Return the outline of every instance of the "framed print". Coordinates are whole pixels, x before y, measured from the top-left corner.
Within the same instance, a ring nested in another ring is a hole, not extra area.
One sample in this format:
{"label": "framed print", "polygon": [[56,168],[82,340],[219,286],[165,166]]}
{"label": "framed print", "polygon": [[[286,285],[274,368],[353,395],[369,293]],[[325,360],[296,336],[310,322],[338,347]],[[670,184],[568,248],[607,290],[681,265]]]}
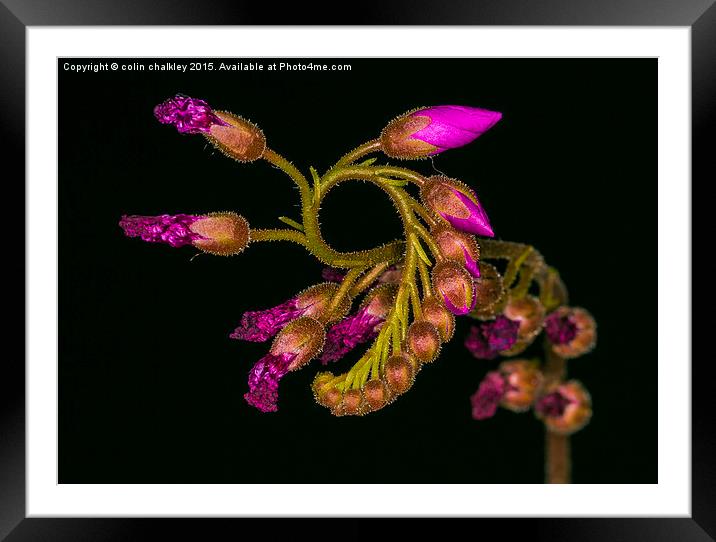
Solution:
{"label": "framed print", "polygon": [[[139,537],[157,526],[139,518],[402,517],[526,518],[517,529],[546,538],[712,539],[714,494],[708,356],[693,350],[707,333],[709,292],[703,285],[711,264],[690,265],[707,247],[705,215],[691,220],[691,189],[712,172],[709,135],[713,126],[714,8],[694,1],[656,10],[638,3],[554,11],[484,5],[472,12],[442,6],[427,22],[416,12],[373,11],[356,21],[323,20],[319,26],[260,26],[295,22],[222,3],[200,15],[189,1],[163,13],[106,2],[84,10],[71,1],[52,11],[40,1],[2,7],[5,163],[19,166],[14,182],[25,201],[25,265],[10,257],[6,267],[26,276],[24,356],[9,357],[3,416],[3,535],[9,540]],[[182,535],[206,537],[215,524],[183,525]],[[370,529],[368,520],[350,523],[356,537]],[[480,523],[503,530],[503,519]]]}

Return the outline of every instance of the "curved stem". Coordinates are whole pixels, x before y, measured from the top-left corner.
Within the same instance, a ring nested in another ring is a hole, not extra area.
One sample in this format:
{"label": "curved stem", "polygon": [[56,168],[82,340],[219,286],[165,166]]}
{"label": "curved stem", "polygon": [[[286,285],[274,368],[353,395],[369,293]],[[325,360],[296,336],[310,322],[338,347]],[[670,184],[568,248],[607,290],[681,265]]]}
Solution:
{"label": "curved stem", "polygon": [[343,279],[338,290],[323,314],[323,321],[330,319],[331,315],[338,307],[343,299],[348,295],[353,284],[361,273],[363,272],[365,268],[356,267],[351,269],[350,269]]}
{"label": "curved stem", "polygon": [[374,139],[363,144],[357,147],[345,155],[335,164],[333,168],[337,168],[342,166],[351,164],[360,158],[370,153],[379,151],[381,148],[380,140]]}
{"label": "curved stem", "polygon": [[365,273],[353,287],[350,292],[351,296],[355,296],[359,294],[375,282],[380,275],[388,268],[388,262],[381,262]]}
{"label": "curved stem", "polygon": [[285,158],[271,149],[267,147],[261,157],[278,168],[289,176],[299,188],[302,203],[302,207],[306,202],[310,201],[311,191],[307,180],[303,174],[290,162]]}

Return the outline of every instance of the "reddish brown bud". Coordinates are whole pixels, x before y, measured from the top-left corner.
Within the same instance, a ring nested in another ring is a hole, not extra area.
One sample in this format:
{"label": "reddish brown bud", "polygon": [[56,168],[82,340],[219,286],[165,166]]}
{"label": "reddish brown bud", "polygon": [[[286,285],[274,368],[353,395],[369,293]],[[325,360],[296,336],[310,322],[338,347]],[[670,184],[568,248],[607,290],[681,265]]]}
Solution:
{"label": "reddish brown bud", "polygon": [[259,159],[263,154],[266,148],[266,139],[262,131],[254,124],[232,113],[217,110],[214,114],[228,125],[212,124],[208,132],[205,136],[215,147],[227,156],[242,162],[247,162]]}
{"label": "reddish brown bud", "polygon": [[365,308],[367,313],[378,318],[385,318],[391,309],[394,303],[397,290],[397,286],[393,284],[383,284],[373,288],[366,296],[360,306]]}
{"label": "reddish brown bud", "polygon": [[467,233],[456,230],[450,227],[442,226],[436,228],[431,232],[443,256],[448,260],[453,261],[465,267],[473,277],[479,277],[480,275],[478,264],[480,256],[480,249],[475,237]]}
{"label": "reddish brown bud", "polygon": [[412,323],[408,329],[406,337],[406,344],[410,352],[419,363],[428,363],[434,361],[437,357],[439,353],[441,341],[438,329],[431,323],[424,320],[420,320]]}
{"label": "reddish brown bud", "polygon": [[488,263],[480,262],[479,266],[480,272],[480,277],[475,279],[476,297],[476,305],[474,311],[470,315],[482,320],[491,320],[501,311],[503,303],[506,299],[502,276],[494,266]]}
{"label": "reddish brown bud", "polygon": [[590,421],[592,413],[591,397],[585,388],[576,379],[565,383],[553,383],[545,390],[545,394],[538,399],[535,405],[535,415],[544,422],[548,430],[558,434],[569,435],[583,428]]}
{"label": "reddish brown bud", "polygon": [[533,403],[540,392],[544,381],[544,378],[536,363],[526,360],[521,359],[504,362],[500,364],[499,371],[505,379],[505,391],[500,405],[515,412],[522,412],[528,410]]}
{"label": "reddish brown bud", "polygon": [[436,327],[440,335],[441,340],[445,342],[449,341],[453,335],[455,327],[455,317],[444,305],[441,301],[432,296],[423,300],[422,307],[422,318]]}
{"label": "reddish brown bud", "polygon": [[190,225],[189,229],[203,238],[193,240],[192,244],[203,251],[215,255],[228,256],[238,254],[244,250],[249,242],[249,225],[245,218],[233,212],[217,212],[202,216]]}
{"label": "reddish brown bud", "polygon": [[545,316],[545,309],[536,297],[528,295],[518,299],[510,298],[507,303],[503,311],[504,316],[513,321],[519,322],[517,342],[508,350],[502,353],[507,356],[519,354],[527,348],[542,329]]}
{"label": "reddish brown bud", "polygon": [[407,391],[413,384],[415,376],[415,365],[406,354],[392,356],[386,361],[384,369],[384,375],[387,387],[392,392],[397,395],[401,394]]}
{"label": "reddish brown bud", "polygon": [[336,309],[327,317],[324,313],[340,286],[330,282],[326,282],[312,286],[303,291],[296,296],[296,305],[298,310],[305,311],[303,314],[329,323],[337,321],[345,317],[350,309],[351,304],[351,300],[348,296],[344,297]]}
{"label": "reddish brown bud", "polygon": [[433,287],[440,296],[447,309],[455,315],[464,315],[473,310],[476,301],[475,294],[475,289],[473,279],[465,268],[453,262],[448,261],[444,261],[436,264],[432,272],[432,277]]}
{"label": "reddish brown bud", "polygon": [[431,119],[426,116],[414,115],[415,111],[411,111],[390,121],[383,130],[380,136],[380,142],[384,153],[391,157],[401,159],[413,159],[426,157],[434,153],[437,147],[423,140],[411,137],[414,134],[430,125]]}
{"label": "reddish brown bud", "polygon": [[349,389],[344,392],[342,401],[337,409],[343,415],[357,415],[362,414],[362,408],[363,398],[360,390],[356,389]]}
{"label": "reddish brown bud", "polygon": [[312,388],[316,401],[320,404],[330,409],[336,408],[340,403],[342,399],[342,392],[333,385],[328,384],[335,378],[333,374],[329,372],[318,373],[313,381]]}
{"label": "reddish brown bud", "polygon": [[383,381],[375,379],[376,380],[369,380],[363,387],[363,394],[367,408],[373,411],[381,409],[387,404],[390,399],[390,393]]}
{"label": "reddish brown bud", "polygon": [[323,325],[314,318],[304,316],[292,321],[285,326],[275,338],[270,350],[270,354],[277,355],[289,353],[296,356],[289,366],[289,370],[297,370],[319,354],[325,340],[325,330]]}

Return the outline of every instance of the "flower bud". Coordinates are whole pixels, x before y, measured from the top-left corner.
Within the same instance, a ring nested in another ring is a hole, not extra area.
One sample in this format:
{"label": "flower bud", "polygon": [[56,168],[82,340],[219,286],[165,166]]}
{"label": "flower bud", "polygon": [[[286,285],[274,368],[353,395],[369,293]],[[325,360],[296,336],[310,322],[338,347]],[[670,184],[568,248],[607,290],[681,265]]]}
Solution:
{"label": "flower bud", "polygon": [[391,396],[390,392],[383,381],[378,379],[374,379],[365,383],[363,387],[363,394],[367,409],[374,411],[383,408],[390,400]]}
{"label": "flower bud", "polygon": [[262,130],[252,123],[239,116],[223,111],[217,111],[216,115],[226,124],[221,125],[217,124],[212,125],[205,136],[216,148],[227,156],[241,162],[250,162],[261,158],[266,148],[266,139]]}
{"label": "flower bud", "polygon": [[385,362],[384,373],[385,382],[389,390],[394,394],[399,395],[407,391],[413,384],[415,376],[415,365],[406,354],[394,355]]}
{"label": "flower bud", "polygon": [[432,234],[443,256],[448,260],[453,261],[465,267],[472,276],[476,278],[480,276],[480,270],[478,265],[480,254],[479,246],[473,236],[447,227],[437,227]]}
{"label": "flower bud", "polygon": [[270,349],[270,353],[277,356],[285,353],[295,354],[295,358],[288,367],[289,371],[297,370],[317,356],[323,345],[325,338],[325,330],[323,325],[317,320],[311,317],[303,316],[287,324],[276,337]]}
{"label": "flower bud", "polygon": [[432,280],[434,289],[439,293],[447,309],[455,315],[464,315],[470,312],[475,306],[475,287],[472,278],[465,268],[453,262],[447,261],[436,264],[432,273]]}
{"label": "flower bud", "polygon": [[535,405],[535,415],[544,422],[548,430],[558,434],[569,435],[583,428],[589,421],[592,415],[591,397],[585,388],[576,379],[565,383],[554,383],[547,388],[545,394],[539,398]]}
{"label": "flower bud", "polygon": [[495,318],[496,315],[501,312],[506,298],[502,276],[494,266],[485,262],[480,262],[479,266],[480,270],[480,277],[475,279],[476,295],[476,306],[470,315],[482,320],[489,320]]}
{"label": "flower bud", "polygon": [[318,373],[314,379],[312,386],[315,400],[320,404],[330,409],[334,409],[342,402],[342,392],[334,385],[328,385],[334,379],[334,375],[329,372]]}
{"label": "flower bud", "polygon": [[494,233],[486,213],[473,190],[462,182],[443,176],[430,176],[420,189],[421,201],[439,217],[444,220],[457,230],[488,237],[493,237]]}
{"label": "flower bud", "polygon": [[590,351],[596,345],[596,323],[591,315],[584,309],[576,307],[572,308],[563,306],[551,313],[545,320],[545,332],[552,345],[553,351],[562,357],[568,359],[580,356]]}
{"label": "flower bud", "polygon": [[437,357],[439,353],[441,342],[439,331],[433,324],[424,320],[411,323],[406,335],[406,344],[409,351],[418,362],[423,363],[428,363],[434,361]]}
{"label": "flower bud", "polygon": [[431,296],[424,300],[422,304],[422,318],[436,327],[440,335],[441,340],[445,342],[449,341],[453,335],[455,327],[455,316],[447,309],[444,304],[436,298]]}
{"label": "flower bud", "polygon": [[526,360],[517,360],[507,361],[500,364],[499,369],[505,380],[506,388],[501,401],[501,406],[515,412],[525,412],[534,402],[543,385],[544,378],[536,363]]}
{"label": "flower bud", "polygon": [[482,420],[490,418],[494,416],[503,397],[506,387],[505,378],[497,371],[492,371],[487,373],[474,394],[470,398],[473,419],[478,420]]}
{"label": "flower bud", "polygon": [[517,341],[512,348],[503,353],[506,355],[515,355],[524,351],[539,333],[542,328],[545,316],[545,310],[539,300],[533,296],[528,295],[518,299],[510,298],[503,311],[504,316],[511,320],[519,323]]}
{"label": "flower bud", "polygon": [[[230,335],[231,339],[255,342],[264,342],[273,336],[288,323],[302,316],[309,316],[317,319],[323,318],[323,314],[338,289],[338,285],[330,283],[322,283],[308,288],[290,299],[272,308],[256,311],[247,311],[242,315],[240,324]],[[345,297],[329,321],[342,318],[348,311],[350,307],[350,300]]]}
{"label": "flower bud", "polygon": [[344,392],[342,401],[339,406],[335,410],[334,414],[345,415],[362,415],[362,410],[363,398],[360,390],[356,389],[349,389]]}
{"label": "flower bud", "polygon": [[471,142],[489,129],[501,119],[501,113],[473,107],[449,105],[418,108],[391,121],[381,133],[380,140],[383,152],[392,158],[407,159],[417,159],[435,155],[446,150],[463,146]]}
{"label": "flower bud", "polygon": [[189,215],[185,214],[152,216],[126,215],[122,216],[119,224],[127,237],[138,237],[147,242],[155,242],[167,244],[173,247],[192,245],[207,253],[226,256],[238,254],[244,250],[248,244],[250,236],[248,222],[241,216],[231,212],[222,212],[203,215]]}

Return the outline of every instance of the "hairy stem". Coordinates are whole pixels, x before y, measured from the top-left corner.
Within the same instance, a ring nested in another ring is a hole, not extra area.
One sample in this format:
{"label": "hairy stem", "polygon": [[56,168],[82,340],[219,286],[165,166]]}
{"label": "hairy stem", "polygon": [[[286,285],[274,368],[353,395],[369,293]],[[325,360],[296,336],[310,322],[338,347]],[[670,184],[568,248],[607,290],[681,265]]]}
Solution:
{"label": "hairy stem", "polygon": [[[545,469],[546,483],[553,484],[567,484],[571,482],[570,440],[568,436],[556,434],[545,429]],[[546,386],[554,382],[563,380],[566,375],[566,364],[564,359],[553,351],[550,343],[545,341],[545,352],[546,362],[544,368],[545,382]]]}

